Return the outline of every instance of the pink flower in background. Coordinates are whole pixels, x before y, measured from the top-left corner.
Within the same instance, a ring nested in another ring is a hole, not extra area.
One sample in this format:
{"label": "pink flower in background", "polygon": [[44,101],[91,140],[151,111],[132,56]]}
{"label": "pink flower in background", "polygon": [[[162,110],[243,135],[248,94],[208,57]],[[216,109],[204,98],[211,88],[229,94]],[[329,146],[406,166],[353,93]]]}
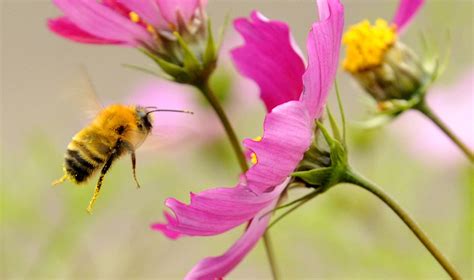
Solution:
{"label": "pink flower in background", "polygon": [[[465,162],[464,155],[442,131],[431,122],[417,112],[412,111],[404,114],[394,124],[390,129],[400,140],[415,158],[420,159],[428,163],[441,166],[454,165]],[[457,81],[452,85],[434,87],[427,96],[427,102],[433,110],[452,130],[464,142],[472,149],[474,148],[474,128],[473,124],[474,116],[474,70],[473,69],[461,75]]]}
{"label": "pink flower in background", "polygon": [[[320,117],[337,70],[340,43],[343,26],[343,7],[338,0],[318,0],[320,21],[313,24],[307,40],[307,46],[309,62],[305,71],[300,57],[292,42],[288,26],[282,22],[270,21],[257,12],[252,13],[250,19],[240,19],[235,21],[235,26],[245,39],[245,45],[233,51],[233,58],[239,70],[258,84],[261,91],[261,98],[270,110],[264,121],[264,132],[261,140],[244,140],[245,147],[255,154],[255,163],[241,178],[239,183],[234,187],[209,189],[200,193],[191,194],[191,204],[187,205],[172,198],[166,200],[166,204],[173,212],[175,216],[167,215],[167,223],[156,224],[151,227],[174,239],[183,236],[206,236],[220,234],[243,224],[249,223],[245,233],[221,256],[206,258],[197,264],[187,275],[186,279],[212,279],[224,277],[240,262],[255,245],[267,228],[270,215],[264,215],[277,205],[281,194],[285,189],[291,174],[296,167],[311,144],[314,123],[314,119]],[[283,89],[272,94],[272,82],[285,80],[290,84],[282,83]],[[257,65],[260,71],[250,71]],[[288,74],[296,79],[287,80]],[[259,55],[248,56],[248,52]]]}
{"label": "pink flower in background", "polygon": [[[156,141],[159,146],[155,148],[163,147],[166,148],[172,145],[182,144],[191,139],[195,139],[190,143],[197,143],[200,138],[211,134],[215,134],[215,128],[219,128],[219,124],[207,111],[202,108],[197,100],[197,96],[194,88],[182,84],[174,83],[170,81],[153,79],[141,83],[136,86],[136,89],[132,90],[132,95],[126,103],[144,106],[155,106],[160,109],[175,109],[193,111],[193,115],[174,113],[157,113],[152,117],[154,118],[152,135],[158,135],[159,141]],[[202,126],[203,122],[209,125]]]}
{"label": "pink flower in background", "polygon": [[200,0],[104,0],[100,1],[92,0],[53,0],[54,4],[63,12],[64,16],[48,20],[49,29],[60,36],[80,43],[97,44],[115,44],[135,47],[139,46],[154,49],[158,43],[156,33],[162,31],[173,31],[178,24],[178,13],[185,22],[190,22],[206,5],[206,1]]}

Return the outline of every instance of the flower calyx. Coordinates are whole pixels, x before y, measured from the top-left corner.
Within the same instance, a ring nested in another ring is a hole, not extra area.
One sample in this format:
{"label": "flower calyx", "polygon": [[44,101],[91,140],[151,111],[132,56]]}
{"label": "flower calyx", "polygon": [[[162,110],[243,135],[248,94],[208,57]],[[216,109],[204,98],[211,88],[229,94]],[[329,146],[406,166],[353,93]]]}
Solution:
{"label": "flower calyx", "polygon": [[333,135],[331,135],[321,122],[317,121],[316,124],[315,136],[319,133],[323,135],[325,141],[329,147],[329,151],[322,151],[317,147],[316,140],[305,154],[304,158],[297,169],[292,175],[296,181],[303,182],[307,187],[319,189],[323,192],[336,185],[339,183],[343,182],[349,166],[348,163],[348,155],[346,145],[343,136],[342,138],[331,114],[329,114],[331,122],[331,126],[333,131]]}
{"label": "flower calyx", "polygon": [[[418,110],[424,106],[426,97],[428,90],[433,84],[442,74],[446,68],[448,61],[450,51],[449,46],[442,57],[438,52],[437,48],[430,42],[429,43],[422,33],[423,50],[421,59],[418,59],[411,50],[399,42],[396,43],[399,47],[393,47],[393,53],[388,52],[388,60],[393,69],[399,69],[395,72],[403,73],[404,77],[400,77],[396,79],[392,83],[386,82],[383,77],[390,76],[374,70],[372,76],[366,73],[353,75],[363,87],[366,91],[370,93],[376,102],[375,110],[372,118],[361,123],[361,126],[369,129],[378,127],[387,123],[404,112],[413,109]],[[401,57],[411,57],[414,59],[398,59]],[[379,86],[378,81],[386,86]],[[406,56],[402,55],[406,52]],[[414,69],[419,69],[413,72]]]}
{"label": "flower calyx", "polygon": [[379,103],[394,100],[409,100],[421,91],[420,90],[430,79],[430,72],[425,63],[418,57],[416,53],[407,46],[398,40],[397,27],[395,24],[390,25],[384,20],[378,19],[373,26],[366,20],[351,27],[345,34],[343,38],[343,44],[346,45],[346,57],[343,64],[344,69],[354,77],[364,90],[368,93]]}
{"label": "flower calyx", "polygon": [[199,18],[191,25],[186,25],[178,13],[178,25],[173,32],[158,32],[157,37],[160,42],[160,48],[151,49],[145,48],[140,50],[153,60],[170,79],[176,82],[185,84],[196,85],[208,80],[216,67],[218,56],[219,44],[216,44],[212,32],[210,20],[205,18]]}

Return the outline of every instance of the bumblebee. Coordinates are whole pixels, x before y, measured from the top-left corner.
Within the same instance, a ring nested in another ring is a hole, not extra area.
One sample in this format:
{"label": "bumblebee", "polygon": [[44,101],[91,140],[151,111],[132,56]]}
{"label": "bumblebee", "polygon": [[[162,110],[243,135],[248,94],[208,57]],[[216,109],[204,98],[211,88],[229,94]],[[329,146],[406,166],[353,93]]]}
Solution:
{"label": "bumblebee", "polygon": [[80,184],[84,183],[96,173],[100,168],[100,175],[96,185],[94,193],[86,209],[90,214],[101,189],[104,177],[115,160],[127,154],[131,155],[133,177],[138,189],[140,187],[136,175],[136,158],[135,151],[145,140],[149,135],[152,130],[153,119],[151,113],[156,112],[177,112],[192,113],[187,111],[160,109],[153,107],[130,106],[117,104],[106,107],[100,111],[90,124],[75,134],[68,146],[65,156],[63,169],[64,173],[63,177],[53,182],[53,186],[68,180],[76,184]]}

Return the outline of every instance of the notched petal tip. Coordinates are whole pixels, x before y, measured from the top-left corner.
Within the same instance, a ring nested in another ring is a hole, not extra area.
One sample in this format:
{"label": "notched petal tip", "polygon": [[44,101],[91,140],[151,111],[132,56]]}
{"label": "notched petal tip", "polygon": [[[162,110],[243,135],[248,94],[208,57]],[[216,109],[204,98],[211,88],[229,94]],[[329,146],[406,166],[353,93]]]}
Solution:
{"label": "notched petal tip", "polygon": [[308,36],[307,43],[308,58],[309,62],[306,71],[303,76],[304,90],[301,99],[306,105],[312,118],[318,118],[322,113],[331,87],[334,81],[339,62],[339,55],[344,23],[344,8],[339,0],[319,0],[318,3],[320,20],[313,24]]}
{"label": "notched petal tip", "polygon": [[234,27],[244,39],[245,44],[230,51],[234,63],[240,73],[256,82],[260,89],[260,95],[268,111],[281,104],[291,100],[297,100],[301,94],[302,88],[302,84],[301,77],[304,71],[304,63],[299,51],[294,44],[288,25],[283,22],[269,20],[257,11],[253,11],[249,18],[239,18],[234,21]]}

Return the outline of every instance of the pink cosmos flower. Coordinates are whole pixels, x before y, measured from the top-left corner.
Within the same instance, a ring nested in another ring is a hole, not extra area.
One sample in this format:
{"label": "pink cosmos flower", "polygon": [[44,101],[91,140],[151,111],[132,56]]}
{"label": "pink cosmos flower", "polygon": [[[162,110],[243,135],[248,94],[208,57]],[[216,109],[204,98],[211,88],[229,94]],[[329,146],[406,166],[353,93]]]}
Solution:
{"label": "pink cosmos flower", "polygon": [[48,25],[50,30],[63,37],[77,42],[91,44],[110,44],[123,45],[135,47],[139,46],[154,49],[159,42],[157,38],[157,32],[168,31],[174,31],[179,24],[181,19],[186,23],[191,22],[194,18],[206,5],[206,0],[103,0],[99,1],[93,0],[53,0],[54,4],[63,12],[64,16],[48,20]]}
{"label": "pink cosmos flower", "polygon": [[[421,159],[431,165],[444,166],[457,166],[457,164],[465,162],[464,156],[448,137],[437,127],[426,119],[424,116],[420,116],[417,112],[408,112],[399,118],[390,129],[404,145],[417,159]],[[474,129],[472,122],[474,119],[474,70],[472,69],[465,73],[452,85],[434,87],[427,96],[427,101],[433,111],[439,115],[442,120],[446,122],[456,135],[473,150],[474,146]]]}
{"label": "pink cosmos flower", "polygon": [[[167,223],[154,224],[152,227],[173,239],[183,236],[206,236],[220,234],[243,224],[249,223],[245,233],[221,256],[205,258],[188,273],[186,279],[212,279],[224,277],[238,264],[255,245],[267,228],[270,216],[265,214],[276,206],[294,170],[311,144],[315,119],[320,117],[337,70],[340,44],[344,21],[343,5],[338,0],[317,0],[320,20],[314,23],[307,39],[308,63],[305,71],[303,61],[294,45],[287,25],[282,22],[268,20],[257,12],[253,12],[249,19],[238,19],[233,23],[245,40],[245,45],[233,51],[232,55],[239,70],[259,85],[262,99],[270,111],[264,121],[264,132],[261,140],[244,140],[245,147],[255,154],[255,164],[243,175],[236,186],[228,188],[214,188],[192,195],[189,206],[172,198],[166,200],[166,204],[172,211],[174,215],[166,214]],[[273,83],[280,83],[277,88]]]}

